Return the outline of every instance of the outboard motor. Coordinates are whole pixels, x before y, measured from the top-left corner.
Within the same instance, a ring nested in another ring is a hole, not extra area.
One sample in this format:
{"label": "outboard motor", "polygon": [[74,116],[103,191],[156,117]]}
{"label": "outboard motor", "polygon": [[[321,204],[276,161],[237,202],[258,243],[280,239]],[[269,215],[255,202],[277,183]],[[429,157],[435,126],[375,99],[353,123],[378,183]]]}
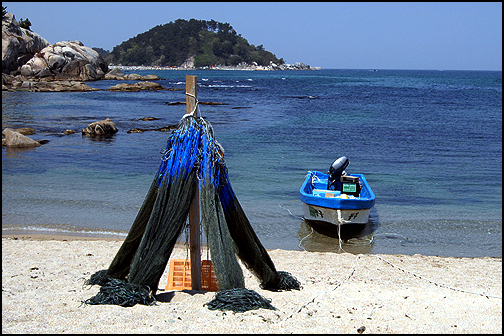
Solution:
{"label": "outboard motor", "polygon": [[360,197],[361,186],[360,185],[358,176],[352,176],[346,174],[345,170],[349,163],[348,157],[342,156],[335,161],[331,166],[328,173],[328,185],[327,189],[332,190],[339,191],[344,194],[356,197]]}
{"label": "outboard motor", "polygon": [[349,161],[347,157],[343,156],[333,162],[333,163],[329,169],[328,176],[328,181],[327,190],[337,190],[341,191],[341,176],[346,174],[344,171],[348,165]]}

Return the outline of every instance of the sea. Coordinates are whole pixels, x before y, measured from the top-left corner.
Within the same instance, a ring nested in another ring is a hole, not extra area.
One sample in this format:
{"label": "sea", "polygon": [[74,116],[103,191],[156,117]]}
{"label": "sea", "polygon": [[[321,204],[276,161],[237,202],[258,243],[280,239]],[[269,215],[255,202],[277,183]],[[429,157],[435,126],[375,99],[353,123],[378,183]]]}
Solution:
{"label": "sea", "polygon": [[[185,101],[185,75],[197,75],[199,113],[212,124],[217,141],[223,146],[232,187],[255,232],[265,248],[322,252],[423,255],[451,257],[502,257],[502,71],[353,70],[323,69],[308,71],[173,70],[137,70],[123,72],[158,75],[161,86],[173,90],[130,92],[107,91],[119,81],[105,80],[85,83],[101,91],[85,92],[2,92],[2,129],[28,127],[37,130],[30,138],[50,141],[37,148],[23,149],[2,148],[2,232],[23,234],[43,233],[125,237],[133,222],[159,167],[169,133],[157,131],[127,133],[132,128],[154,129],[176,124],[185,113],[185,105],[172,104]],[[377,198],[368,223],[356,231],[344,225],[334,238],[315,230],[303,220],[299,190],[309,170],[327,172],[334,160],[345,155],[350,163],[345,172],[364,174]],[[80,133],[89,123],[110,117],[120,131],[107,138],[89,138]],[[64,135],[66,129],[76,130],[76,134]],[[186,229],[180,240],[187,243]],[[142,121],[146,116],[157,120]]]}

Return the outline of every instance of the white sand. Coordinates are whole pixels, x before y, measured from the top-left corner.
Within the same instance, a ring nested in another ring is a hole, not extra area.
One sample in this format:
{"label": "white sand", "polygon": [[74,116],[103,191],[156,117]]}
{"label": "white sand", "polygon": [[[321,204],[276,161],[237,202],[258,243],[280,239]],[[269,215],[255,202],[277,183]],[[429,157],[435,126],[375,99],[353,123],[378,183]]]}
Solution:
{"label": "white sand", "polygon": [[[109,305],[84,305],[80,303],[99,292],[99,286],[83,287],[83,283],[96,271],[107,268],[121,245],[121,241],[60,236],[4,237],[2,241],[2,333],[358,333],[502,333],[502,258],[453,258],[395,255],[364,255],[358,258],[354,255],[297,251],[273,250],[269,253],[278,270],[291,272],[304,286],[300,291],[271,292],[260,289],[258,280],[245,270],[246,287],[271,300],[277,311],[261,309],[240,313],[213,311],[203,305],[214,298],[214,292],[164,291],[168,276],[168,269],[160,281],[157,306],[136,305],[128,308]],[[185,259],[188,253],[184,248],[176,248],[171,257]]]}

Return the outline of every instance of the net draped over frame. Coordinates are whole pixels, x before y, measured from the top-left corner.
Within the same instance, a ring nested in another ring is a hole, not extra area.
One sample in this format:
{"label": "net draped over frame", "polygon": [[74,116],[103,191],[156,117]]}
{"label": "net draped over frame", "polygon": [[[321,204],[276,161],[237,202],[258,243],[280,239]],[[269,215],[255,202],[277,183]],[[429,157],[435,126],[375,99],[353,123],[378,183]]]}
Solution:
{"label": "net draped over frame", "polygon": [[238,256],[243,263],[261,282],[260,288],[270,290],[283,290],[300,289],[300,282],[287,272],[277,271],[267,252],[256,235],[231,187],[222,147],[215,139],[212,127],[208,121],[186,113],[169,136],[159,169],[149,189],[142,205],[125,240],[107,270],[98,271],[86,281],[87,285],[101,285],[100,292],[95,296],[85,301],[86,304],[114,304],[124,306],[132,306],[138,303],[149,305],[155,303],[154,297],[161,277],[165,269],[176,242],[184,227],[196,189],[200,187],[200,202],[201,220],[206,236],[216,277],[219,285],[219,290],[212,301],[207,304],[209,309],[230,310],[241,312],[258,308],[275,309],[269,301],[254,291],[246,289],[241,267],[236,257]]}

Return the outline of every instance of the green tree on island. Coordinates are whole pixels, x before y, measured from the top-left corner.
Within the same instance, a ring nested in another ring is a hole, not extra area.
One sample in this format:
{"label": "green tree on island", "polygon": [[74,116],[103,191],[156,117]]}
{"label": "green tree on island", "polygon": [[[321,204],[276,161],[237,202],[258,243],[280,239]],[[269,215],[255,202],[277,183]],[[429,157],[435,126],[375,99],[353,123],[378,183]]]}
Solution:
{"label": "green tree on island", "polygon": [[30,27],[31,27],[32,24],[31,23],[29,19],[28,18],[24,20],[22,19],[19,20],[19,25],[20,27],[31,31]]}

